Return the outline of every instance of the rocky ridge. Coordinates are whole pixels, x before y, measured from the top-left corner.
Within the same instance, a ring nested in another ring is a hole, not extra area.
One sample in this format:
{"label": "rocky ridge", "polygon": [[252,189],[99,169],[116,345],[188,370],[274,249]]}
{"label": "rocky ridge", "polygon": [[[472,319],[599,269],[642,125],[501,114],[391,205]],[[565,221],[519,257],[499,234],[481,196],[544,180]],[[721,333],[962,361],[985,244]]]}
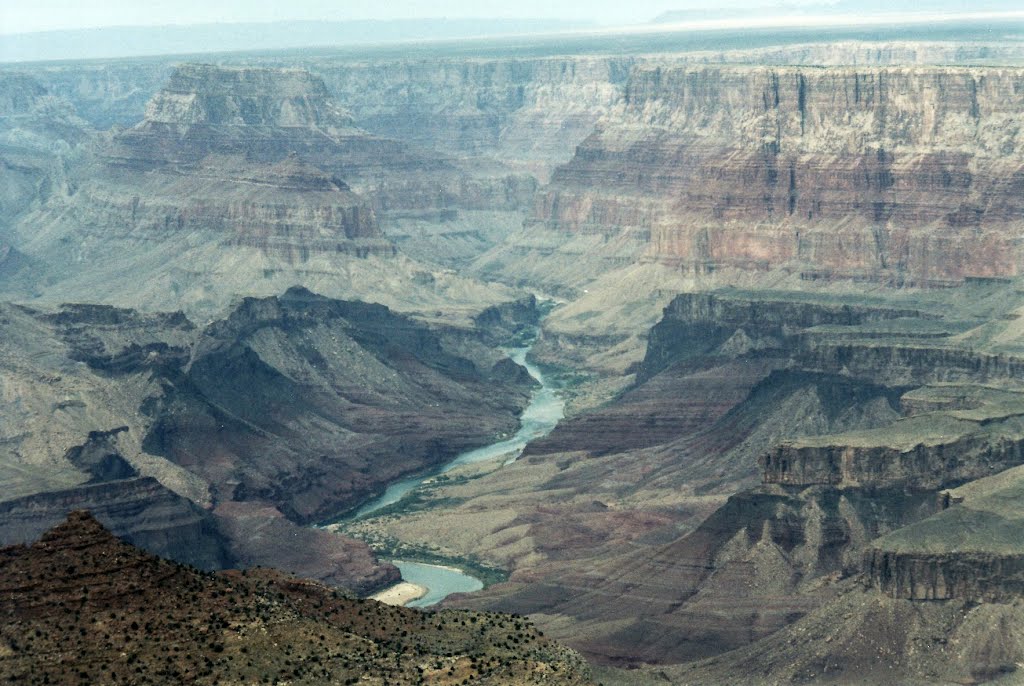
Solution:
{"label": "rocky ridge", "polygon": [[454,684],[470,679],[480,684],[591,684],[586,666],[575,654],[545,639],[529,622],[517,617],[463,612],[424,613],[346,597],[325,586],[267,570],[210,574],[154,557],[116,539],[85,512],[75,512],[30,547],[18,546],[0,549],[3,586],[0,673],[6,680],[35,684],[151,681],[155,683],[245,683],[266,678],[299,684],[350,683],[369,676],[397,684],[423,683]]}

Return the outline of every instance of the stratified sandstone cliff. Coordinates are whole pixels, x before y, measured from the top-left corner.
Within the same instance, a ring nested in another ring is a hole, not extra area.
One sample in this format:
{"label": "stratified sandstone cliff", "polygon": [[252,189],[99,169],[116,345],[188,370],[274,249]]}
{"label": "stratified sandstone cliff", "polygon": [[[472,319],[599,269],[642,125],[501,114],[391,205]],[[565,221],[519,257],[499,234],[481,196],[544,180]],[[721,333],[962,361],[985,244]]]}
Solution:
{"label": "stratified sandstone cliff", "polygon": [[1022,70],[945,68],[829,69],[713,67],[696,68],[648,65],[635,69],[625,89],[622,105],[580,146],[572,162],[557,170],[535,213],[550,226],[573,232],[633,232],[649,237],[651,257],[699,274],[732,267],[752,271],[783,267],[811,278],[849,277],[898,284],[952,284],[971,276],[1016,276],[1020,258],[1016,235],[1024,212],[1019,189],[1024,182],[1024,155],[1018,129]]}

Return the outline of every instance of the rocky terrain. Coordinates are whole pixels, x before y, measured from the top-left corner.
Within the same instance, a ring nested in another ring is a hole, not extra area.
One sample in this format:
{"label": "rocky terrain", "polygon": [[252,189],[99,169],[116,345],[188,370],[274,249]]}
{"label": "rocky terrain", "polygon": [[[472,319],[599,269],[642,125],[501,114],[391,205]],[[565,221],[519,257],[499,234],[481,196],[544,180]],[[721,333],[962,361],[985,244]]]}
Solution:
{"label": "rocky terrain", "polygon": [[38,268],[4,280],[3,289],[11,297],[57,303],[81,300],[81,293],[90,293],[88,300],[153,309],[182,307],[206,317],[216,315],[237,293],[270,295],[298,283],[338,296],[369,298],[408,310],[445,310],[466,318],[479,309],[512,298],[509,290],[465,280],[449,270],[413,261],[381,233],[381,216],[442,216],[462,204],[502,210],[522,204],[517,193],[532,194],[533,186],[463,172],[437,153],[421,153],[393,139],[378,138],[359,128],[327,92],[323,81],[302,70],[213,67],[209,65],[182,65],[150,101],[140,124],[107,133],[69,166],[66,186],[31,209],[11,230],[7,244],[13,255],[34,261]]}
{"label": "rocky terrain", "polygon": [[[467,565],[490,585],[446,605],[520,613],[600,666],[605,683],[975,683],[1015,676],[1020,652],[1019,470],[1024,461],[1024,300],[1020,286],[1022,50],[1009,25],[1003,38],[979,42],[801,42],[660,52],[530,53],[411,53],[224,56],[218,64],[26,65],[10,111],[32,112],[38,99],[63,98],[96,128],[122,125],[63,145],[41,187],[11,181],[18,208],[0,234],[0,294],[21,304],[1,306],[0,417],[0,542],[29,542],[74,508],[90,508],[111,530],[148,550],[208,569],[269,564],[364,594],[398,578],[372,551]],[[563,386],[568,417],[513,463],[468,464],[428,480],[407,499],[363,519],[338,522],[344,536],[306,526],[353,511],[395,479],[435,469],[459,452],[511,435],[533,387],[523,369],[503,359],[499,347],[534,340],[530,357]]]}
{"label": "rocky terrain", "polygon": [[698,273],[730,268],[765,270],[784,266],[812,278],[855,278],[924,284],[958,282],[969,276],[1016,276],[1015,230],[1022,214],[1011,189],[1019,182],[1020,146],[1014,126],[1020,70],[939,68],[889,69],[680,68],[649,65],[634,70],[626,87],[621,110],[580,146],[572,162],[558,170],[537,209],[538,219],[569,232],[635,232],[649,240],[651,257]]}
{"label": "rocky terrain", "polygon": [[[677,296],[653,331],[634,386],[611,403],[563,422],[551,435],[530,445],[524,459],[500,470],[468,470],[431,486],[406,508],[347,528],[375,545],[400,541],[429,550],[438,518],[460,533],[445,537],[441,550],[510,570],[508,582],[453,602],[467,607],[529,611],[546,629],[599,661],[613,664],[676,663],[761,643],[804,615],[820,617],[847,588],[836,580],[863,575],[884,591],[935,599],[973,579],[1014,584],[1015,555],[975,555],[942,533],[955,528],[970,537],[980,524],[959,527],[958,498],[944,490],[1020,465],[1020,389],[1016,367],[1020,349],[991,345],[1007,338],[988,327],[1016,327],[1012,312],[1021,305],[1012,283],[976,283],[954,291],[906,292],[877,299],[776,292],[727,291]],[[937,557],[888,552],[889,540],[920,541],[919,526],[926,526],[955,553]],[[984,587],[980,597],[1008,598],[1006,587]],[[993,535],[998,541],[1014,525],[993,521]],[[857,672],[839,671],[838,680]]]}
{"label": "rocky terrain", "polygon": [[33,204],[45,199],[60,188],[63,171],[63,158],[90,138],[91,128],[87,122],[78,116],[70,102],[49,92],[39,81],[25,74],[5,73],[0,76],[0,154],[0,247],[6,245],[4,231],[23,212]]}
{"label": "rocky terrain", "polygon": [[1,617],[0,675],[6,682],[31,684],[154,683],[186,682],[201,684],[246,683],[273,681],[301,684],[350,684],[370,679],[393,684],[435,683],[440,684],[590,684],[587,667],[577,655],[543,637],[528,620],[515,616],[452,611],[425,613],[347,597],[323,585],[268,570],[208,574],[152,556],[116,539],[86,512],[76,512],[30,547],[18,546],[0,549]]}
{"label": "rocky terrain", "polygon": [[[2,454],[4,543],[29,541],[72,509],[89,508],[117,533],[152,551],[207,568],[220,568],[234,562],[275,565],[357,590],[372,589],[396,578],[394,567],[379,565],[361,544],[297,525],[319,521],[353,508],[393,479],[437,465],[459,452],[514,430],[531,388],[529,378],[509,372],[500,354],[486,347],[474,331],[439,332],[378,305],[331,300],[295,287],[280,297],[243,299],[227,317],[200,328],[180,313],[149,315],[108,306],[78,305],[47,311],[4,305]],[[508,324],[528,315],[533,301],[507,311]],[[304,544],[294,550],[278,543],[287,538]]]}

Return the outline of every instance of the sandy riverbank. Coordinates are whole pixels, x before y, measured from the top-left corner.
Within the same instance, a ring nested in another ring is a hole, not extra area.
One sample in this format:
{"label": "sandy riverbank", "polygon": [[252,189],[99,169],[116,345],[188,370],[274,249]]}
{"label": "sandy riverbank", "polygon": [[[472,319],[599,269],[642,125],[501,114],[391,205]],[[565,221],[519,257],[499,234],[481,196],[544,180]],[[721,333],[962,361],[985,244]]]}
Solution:
{"label": "sandy riverbank", "polygon": [[429,589],[423,586],[407,582],[401,582],[369,596],[372,599],[390,605],[395,605],[402,606],[427,594]]}

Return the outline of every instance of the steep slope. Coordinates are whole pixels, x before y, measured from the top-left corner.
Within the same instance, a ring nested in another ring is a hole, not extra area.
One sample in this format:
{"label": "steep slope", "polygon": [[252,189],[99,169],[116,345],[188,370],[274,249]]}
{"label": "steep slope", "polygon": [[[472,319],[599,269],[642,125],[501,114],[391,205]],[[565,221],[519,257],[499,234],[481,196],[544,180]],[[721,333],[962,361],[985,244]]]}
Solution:
{"label": "steep slope", "polygon": [[119,534],[162,554],[211,568],[232,564],[273,564],[355,590],[367,591],[396,579],[396,568],[378,564],[363,545],[329,533],[298,527],[352,509],[396,478],[434,466],[463,450],[492,441],[495,435],[514,431],[531,386],[481,342],[485,334],[469,330],[439,332],[378,305],[331,300],[297,288],[275,298],[242,300],[228,317],[200,329],[180,313],[147,315],[106,306],[65,306],[53,312],[4,305],[0,389],[6,408],[0,420],[0,474],[5,484],[0,520],[0,541],[26,542],[74,507],[90,507]]}
{"label": "steep slope", "polygon": [[1024,552],[1019,523],[1021,472],[1019,467],[974,482],[944,494],[941,512],[870,542],[856,577],[840,583],[835,598],[792,626],[760,642],[707,661],[670,671],[674,684],[732,684],[738,677],[748,683],[774,683],[797,680],[818,683],[848,683],[852,678],[912,684],[961,683],[1012,683],[1017,680],[1023,647],[1019,634],[1021,603],[1020,570]]}
{"label": "steep slope", "polygon": [[470,679],[479,684],[588,684],[587,666],[575,654],[543,638],[528,622],[516,617],[462,612],[425,613],[342,597],[327,587],[268,570],[206,574],[148,555],[114,538],[86,513],[76,512],[32,546],[0,549],[2,638],[0,674],[7,681],[35,684],[137,681],[210,684],[271,680],[302,684],[341,684],[371,678],[398,684],[422,683],[455,684]]}
{"label": "steep slope", "polygon": [[[931,516],[949,503],[942,490],[1022,463],[1020,350],[995,348],[991,320],[1013,327],[1020,302],[1016,283],[976,281],[951,291],[876,291],[856,297],[843,292],[723,291],[676,296],[650,334],[646,357],[636,370],[637,383],[611,402],[568,419],[511,466],[467,470],[427,486],[404,507],[345,530],[389,549],[403,544],[506,569],[509,581],[449,602],[459,605],[528,613],[548,631],[600,662],[628,665],[688,661],[758,642],[832,601],[838,591],[831,581],[858,572],[873,540]],[[902,582],[911,577],[932,588],[924,561],[884,562]],[[436,522],[445,520],[449,533],[438,537]]]}

